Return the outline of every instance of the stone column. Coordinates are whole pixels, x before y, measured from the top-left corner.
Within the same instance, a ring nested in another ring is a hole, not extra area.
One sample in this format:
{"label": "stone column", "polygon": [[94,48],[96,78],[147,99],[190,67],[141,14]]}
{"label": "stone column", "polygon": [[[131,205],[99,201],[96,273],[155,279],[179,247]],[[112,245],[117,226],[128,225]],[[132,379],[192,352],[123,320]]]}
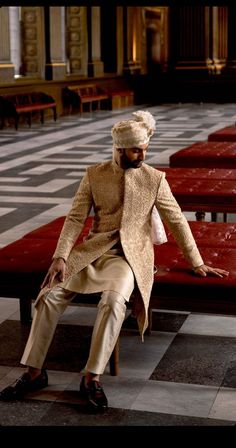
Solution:
{"label": "stone column", "polygon": [[86,7],[70,6],[66,8],[66,22],[67,26],[66,31],[67,36],[66,43],[67,60],[68,68],[68,73],[72,75],[83,76],[87,76],[88,54],[88,37],[87,22]]}
{"label": "stone column", "polygon": [[21,38],[20,15],[20,7],[16,6],[9,8],[9,12],[10,34],[10,41],[11,55],[11,59],[14,65],[14,74],[15,78],[16,78],[20,77],[21,71],[21,57],[22,53],[21,48]]}
{"label": "stone column", "polygon": [[158,7],[154,8],[146,7],[144,10],[144,23],[146,34],[146,61],[147,71],[157,77],[161,72],[167,72],[169,65],[168,66],[169,58],[169,8],[165,7]]}
{"label": "stone column", "polygon": [[123,16],[124,48],[124,59],[123,70],[124,74],[131,74],[140,73],[141,69],[141,63],[140,59],[141,55],[141,47],[142,43],[139,35],[138,35],[141,25],[141,8],[137,7],[124,7]]}
{"label": "stone column", "polygon": [[236,6],[230,6],[229,4],[228,9],[228,55],[226,65],[226,71],[235,76],[236,70],[236,44],[235,46],[236,38]]}
{"label": "stone column", "polygon": [[117,72],[118,76],[123,74],[124,54],[124,45],[123,38],[124,40],[123,23],[123,7],[119,6],[117,8],[117,30],[116,34],[117,52]]}
{"label": "stone column", "polygon": [[170,29],[171,39],[171,57],[174,71],[178,70],[185,71],[196,70],[199,72],[200,70],[207,71],[208,57],[205,41],[206,39],[206,25],[205,6],[177,6],[170,9],[171,17]]}
{"label": "stone column", "polygon": [[228,14],[227,7],[212,7],[212,66],[210,67],[214,74],[220,74],[223,68],[225,67],[226,63],[228,48],[228,43],[227,39],[228,31],[228,24],[227,22],[228,18]]}
{"label": "stone column", "polygon": [[[100,11],[100,7],[87,7],[87,13],[88,35],[88,77],[96,77],[104,75],[104,66],[101,60],[101,26]],[[109,20],[109,17],[106,19]]]}
{"label": "stone column", "polygon": [[44,6],[45,16],[45,50],[46,54],[45,75],[45,79],[49,80],[56,79],[64,79],[66,74],[66,66],[64,44],[64,39],[65,35],[64,30],[62,19],[64,16],[63,11],[63,7],[56,7]]}
{"label": "stone column", "polygon": [[22,73],[23,75],[38,78],[44,78],[45,56],[44,23],[43,8],[39,7],[27,7],[22,7]]}
{"label": "stone column", "polygon": [[14,66],[11,61],[10,44],[10,38],[9,15],[9,7],[0,7],[0,82],[8,82],[14,80]]}

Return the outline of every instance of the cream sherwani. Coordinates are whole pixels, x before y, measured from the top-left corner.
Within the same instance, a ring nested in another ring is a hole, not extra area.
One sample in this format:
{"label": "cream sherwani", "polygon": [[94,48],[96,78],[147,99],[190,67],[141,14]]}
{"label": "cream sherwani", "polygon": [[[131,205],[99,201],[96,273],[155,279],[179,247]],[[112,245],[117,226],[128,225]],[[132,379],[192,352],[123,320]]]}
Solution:
{"label": "cream sherwani", "polygon": [[[144,163],[137,169],[132,168],[124,170],[113,161],[108,161],[88,168],[75,196],[72,207],[65,221],[55,252],[53,257],[62,257],[66,260],[67,270],[66,279],[58,285],[78,292],[82,290],[76,279],[76,275],[112,248],[116,243],[120,241],[127,261],[133,272],[140,295],[137,299],[136,314],[141,336],[148,326],[148,306],[153,283],[154,254],[151,233],[151,213],[154,205],[169,228],[192,268],[201,265],[203,261],[196,245],[187,221],[173,195],[165,178],[165,174]],[[80,244],[74,247],[76,241],[92,208],[95,214],[92,228],[87,238]],[[44,293],[45,289],[39,295]]]}

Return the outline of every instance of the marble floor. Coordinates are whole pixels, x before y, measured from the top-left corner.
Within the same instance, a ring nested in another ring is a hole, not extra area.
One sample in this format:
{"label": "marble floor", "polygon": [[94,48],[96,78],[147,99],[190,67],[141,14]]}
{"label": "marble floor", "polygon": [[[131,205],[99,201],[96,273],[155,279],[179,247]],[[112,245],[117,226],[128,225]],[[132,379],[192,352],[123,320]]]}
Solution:
{"label": "marble floor", "polygon": [[[116,377],[110,375],[108,365],[102,381],[109,403],[109,410],[103,415],[89,415],[78,393],[81,371],[86,360],[96,309],[69,306],[60,320],[45,364],[49,375],[49,385],[46,389],[28,396],[20,402],[6,403],[0,401],[0,430],[9,427],[95,427],[100,428],[127,427],[236,427],[236,317],[192,313],[154,310],[152,333],[142,343],[134,321],[128,312],[122,328],[120,342],[120,374]],[[143,105],[115,111],[104,111],[61,117],[54,123],[50,118],[42,125],[35,121],[30,129],[23,121],[17,131],[10,126],[0,130],[0,247],[4,247],[24,234],[66,213],[69,209],[75,192],[87,166],[110,159],[112,146],[110,130],[116,121],[130,117],[133,110],[148,109],[157,118],[157,130],[151,142],[146,161],[150,164],[168,166],[170,154],[197,141],[205,141],[209,133],[228,125],[234,124],[236,120],[236,104],[164,104],[156,106]],[[18,300],[0,297],[0,389],[9,384],[22,372],[19,362],[30,328],[20,325]],[[188,220],[195,219],[193,213],[186,213]],[[227,219],[235,223],[235,215],[231,214]]]}

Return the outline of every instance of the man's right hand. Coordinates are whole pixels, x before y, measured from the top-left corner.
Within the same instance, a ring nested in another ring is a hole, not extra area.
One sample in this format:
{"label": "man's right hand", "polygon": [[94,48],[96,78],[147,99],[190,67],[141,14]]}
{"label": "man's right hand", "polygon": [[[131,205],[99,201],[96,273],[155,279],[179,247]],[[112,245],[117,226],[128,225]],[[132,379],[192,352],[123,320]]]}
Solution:
{"label": "man's right hand", "polygon": [[66,264],[64,259],[62,258],[55,258],[52,263],[41,285],[41,289],[47,285],[50,289],[52,287],[55,279],[56,278],[58,279],[58,283],[64,281],[66,269]]}

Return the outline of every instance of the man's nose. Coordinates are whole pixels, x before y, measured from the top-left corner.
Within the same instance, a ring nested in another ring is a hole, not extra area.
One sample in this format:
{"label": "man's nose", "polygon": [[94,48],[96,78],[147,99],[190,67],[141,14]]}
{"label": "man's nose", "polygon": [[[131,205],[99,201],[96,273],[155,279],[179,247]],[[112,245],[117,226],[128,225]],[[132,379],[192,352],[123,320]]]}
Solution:
{"label": "man's nose", "polygon": [[139,159],[140,157],[140,160],[144,160],[145,158],[145,152],[144,150],[140,151],[139,157],[140,155]]}

